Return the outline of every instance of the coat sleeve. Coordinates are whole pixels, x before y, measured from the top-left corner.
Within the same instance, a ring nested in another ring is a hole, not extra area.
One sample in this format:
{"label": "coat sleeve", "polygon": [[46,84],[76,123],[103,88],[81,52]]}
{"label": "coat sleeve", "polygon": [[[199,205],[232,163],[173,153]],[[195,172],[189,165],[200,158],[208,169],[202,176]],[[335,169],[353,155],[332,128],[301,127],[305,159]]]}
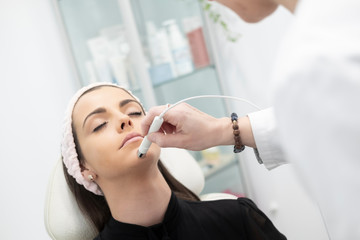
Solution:
{"label": "coat sleeve", "polygon": [[276,123],[274,117],[274,113],[272,108],[268,108],[257,112],[252,113],[248,115],[251,125],[257,147],[254,152],[257,158],[258,162],[264,164],[267,169],[272,169],[285,163],[286,163],[285,157],[282,150],[281,146],[279,144],[277,133],[277,128]]}

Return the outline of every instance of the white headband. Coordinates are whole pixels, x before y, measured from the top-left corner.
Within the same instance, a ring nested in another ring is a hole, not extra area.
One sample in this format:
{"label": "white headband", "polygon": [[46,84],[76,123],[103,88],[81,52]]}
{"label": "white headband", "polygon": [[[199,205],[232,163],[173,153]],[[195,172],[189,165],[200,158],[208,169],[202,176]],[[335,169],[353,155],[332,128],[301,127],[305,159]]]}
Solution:
{"label": "white headband", "polygon": [[72,128],[72,117],[73,109],[79,98],[87,91],[95,87],[102,86],[111,86],[120,88],[129,93],[133,97],[140,103],[139,99],[135,96],[129,91],[124,88],[112,83],[104,82],[96,82],[82,88],[76,92],[70,101],[66,109],[63,130],[63,136],[61,144],[61,148],[62,158],[65,165],[69,174],[74,177],[77,183],[84,186],[87,190],[97,195],[103,195],[103,194],[99,186],[94,182],[87,180],[82,176],[81,171],[80,164],[76,150]]}

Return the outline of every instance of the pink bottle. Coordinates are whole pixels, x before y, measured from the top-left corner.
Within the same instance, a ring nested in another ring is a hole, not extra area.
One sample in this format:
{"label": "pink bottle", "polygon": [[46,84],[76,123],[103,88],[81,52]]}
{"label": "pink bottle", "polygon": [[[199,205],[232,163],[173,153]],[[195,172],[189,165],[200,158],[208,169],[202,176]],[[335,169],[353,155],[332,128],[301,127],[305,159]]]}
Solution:
{"label": "pink bottle", "polygon": [[191,17],[183,19],[183,22],[184,30],[187,36],[190,47],[191,52],[195,68],[199,68],[207,66],[210,64],[210,61],[206,46],[201,22],[200,18],[197,16],[195,17]]}

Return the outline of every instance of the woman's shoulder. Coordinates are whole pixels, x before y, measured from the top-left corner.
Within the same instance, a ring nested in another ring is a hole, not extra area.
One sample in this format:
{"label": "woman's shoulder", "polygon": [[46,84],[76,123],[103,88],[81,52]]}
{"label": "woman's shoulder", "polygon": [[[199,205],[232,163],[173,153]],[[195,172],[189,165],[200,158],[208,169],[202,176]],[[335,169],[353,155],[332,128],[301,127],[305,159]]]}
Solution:
{"label": "woman's shoulder", "polygon": [[240,197],[242,198],[232,199],[209,200],[205,201],[185,201],[181,204],[183,209],[191,211],[192,213],[208,215],[212,215],[215,213],[221,213],[221,216],[226,216],[230,217],[233,216],[238,218],[243,215],[247,215],[250,211],[260,211],[254,202],[250,198]]}
{"label": "woman's shoulder", "polygon": [[222,206],[235,207],[233,206],[248,207],[252,208],[256,207],[256,205],[251,199],[244,197],[240,197],[236,199],[219,199],[215,200],[197,201],[184,201],[187,205],[195,207],[213,207]]}
{"label": "woman's shoulder", "polygon": [[228,199],[208,201],[192,202],[186,201],[185,206],[185,211],[188,216],[198,220],[199,221],[211,224],[213,222],[224,222],[231,223],[245,231],[250,236],[256,235],[256,232],[260,232],[266,236],[272,236],[264,239],[286,239],[286,237],[279,232],[272,222],[257,206],[251,199],[244,197],[234,199]]}

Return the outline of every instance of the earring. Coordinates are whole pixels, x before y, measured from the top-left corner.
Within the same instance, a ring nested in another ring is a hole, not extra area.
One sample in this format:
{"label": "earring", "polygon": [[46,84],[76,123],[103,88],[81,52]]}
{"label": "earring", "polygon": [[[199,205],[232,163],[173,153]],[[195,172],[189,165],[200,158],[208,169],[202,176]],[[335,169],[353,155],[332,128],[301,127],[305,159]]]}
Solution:
{"label": "earring", "polygon": [[95,180],[94,179],[92,175],[90,175],[92,174],[88,175],[88,179],[91,181]]}

